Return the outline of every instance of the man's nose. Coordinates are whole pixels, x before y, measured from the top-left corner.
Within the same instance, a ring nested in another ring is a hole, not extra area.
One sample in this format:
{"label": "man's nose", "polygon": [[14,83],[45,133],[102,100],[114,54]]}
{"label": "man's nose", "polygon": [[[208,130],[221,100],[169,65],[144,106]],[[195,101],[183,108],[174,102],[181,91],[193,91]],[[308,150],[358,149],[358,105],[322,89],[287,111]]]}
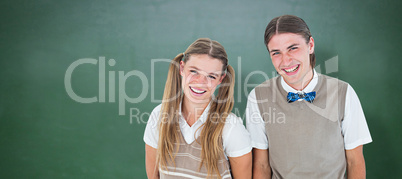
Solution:
{"label": "man's nose", "polygon": [[282,54],[282,62],[284,66],[286,66],[290,65],[290,64],[292,60],[292,59],[288,54],[284,54],[283,56]]}

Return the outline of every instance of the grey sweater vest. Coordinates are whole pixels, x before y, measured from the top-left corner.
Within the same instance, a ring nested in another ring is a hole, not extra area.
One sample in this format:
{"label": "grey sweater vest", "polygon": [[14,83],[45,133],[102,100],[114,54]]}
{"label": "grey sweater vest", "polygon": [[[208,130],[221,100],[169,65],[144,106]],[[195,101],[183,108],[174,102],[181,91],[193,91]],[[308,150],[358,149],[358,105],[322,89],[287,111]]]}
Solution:
{"label": "grey sweater vest", "polygon": [[309,178],[331,179],[340,178],[345,178],[346,166],[346,161],[343,136],[341,130],[341,125],[344,115],[346,91],[347,91],[347,83],[331,77],[319,74],[317,86],[313,89],[318,93],[312,104],[304,100],[291,103],[287,103],[287,93],[282,87],[280,78],[278,77],[268,80],[255,88],[256,95],[260,112],[265,124],[265,129],[269,144],[269,160],[272,171],[272,178]]}
{"label": "grey sweater vest", "polygon": [[[201,162],[201,146],[198,139],[189,144],[186,143],[182,135],[180,130],[180,134],[179,150],[175,157],[175,167],[171,162],[167,167],[167,171],[160,167],[159,171],[160,179],[180,179],[184,178],[189,179],[187,178],[196,179],[203,179],[207,178],[207,170],[204,164],[199,171],[199,167]],[[218,162],[218,166],[220,175],[222,179],[232,179],[229,167],[229,163],[223,155]],[[209,178],[220,178],[216,175],[215,175]]]}

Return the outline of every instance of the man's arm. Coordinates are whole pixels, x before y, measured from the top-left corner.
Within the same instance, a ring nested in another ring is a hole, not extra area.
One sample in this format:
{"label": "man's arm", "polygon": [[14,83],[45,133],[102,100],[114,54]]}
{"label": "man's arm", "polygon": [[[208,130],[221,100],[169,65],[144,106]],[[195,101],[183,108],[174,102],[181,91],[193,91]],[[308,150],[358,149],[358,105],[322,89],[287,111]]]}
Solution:
{"label": "man's arm", "polygon": [[252,153],[253,151],[253,168],[252,166],[253,174],[253,178],[256,179],[271,179],[271,168],[269,164],[268,151],[270,149],[265,149],[265,150],[253,148]]}
{"label": "man's arm", "polygon": [[145,146],[146,156],[146,171],[148,179],[159,179],[159,173],[158,166],[156,162],[157,149],[154,148],[146,144]]}
{"label": "man's arm", "polygon": [[230,164],[232,175],[234,179],[251,179],[252,177],[252,153],[251,152],[239,157],[229,157]]}
{"label": "man's arm", "polygon": [[347,170],[347,178],[350,179],[362,179],[366,178],[365,159],[364,161],[363,150],[363,146],[361,145],[351,150],[346,150]]}

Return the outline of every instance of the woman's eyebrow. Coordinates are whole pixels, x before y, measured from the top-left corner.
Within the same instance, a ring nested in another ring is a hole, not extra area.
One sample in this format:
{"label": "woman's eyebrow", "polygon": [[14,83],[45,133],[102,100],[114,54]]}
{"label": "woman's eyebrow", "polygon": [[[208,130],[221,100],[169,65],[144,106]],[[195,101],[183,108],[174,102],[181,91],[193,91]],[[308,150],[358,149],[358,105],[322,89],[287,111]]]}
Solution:
{"label": "woman's eyebrow", "polygon": [[190,66],[188,67],[196,70],[201,71],[203,70],[201,70],[195,66]]}
{"label": "woman's eyebrow", "polygon": [[[189,67],[199,71],[201,71],[203,70],[201,70],[195,66],[189,66]],[[212,73],[207,73],[207,74],[211,75],[220,76],[216,73],[210,72]],[[204,72],[205,71],[203,71],[203,72]]]}
{"label": "woman's eyebrow", "polygon": [[211,75],[216,76],[220,76],[216,73],[208,73]]}

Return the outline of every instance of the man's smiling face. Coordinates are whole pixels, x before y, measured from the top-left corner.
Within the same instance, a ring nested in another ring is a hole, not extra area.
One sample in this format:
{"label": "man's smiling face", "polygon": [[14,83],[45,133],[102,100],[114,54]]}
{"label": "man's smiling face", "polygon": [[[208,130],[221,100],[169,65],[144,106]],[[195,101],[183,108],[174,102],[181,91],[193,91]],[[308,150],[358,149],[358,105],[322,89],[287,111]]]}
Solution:
{"label": "man's smiling face", "polygon": [[305,38],[300,35],[292,33],[283,33],[281,34],[277,34],[273,36],[268,43],[267,47],[268,47],[272,62],[276,70],[284,79],[290,86],[297,90],[302,90],[309,82],[313,76],[312,68],[310,62],[310,56],[314,51],[314,41],[311,36],[309,42],[306,42]]}

